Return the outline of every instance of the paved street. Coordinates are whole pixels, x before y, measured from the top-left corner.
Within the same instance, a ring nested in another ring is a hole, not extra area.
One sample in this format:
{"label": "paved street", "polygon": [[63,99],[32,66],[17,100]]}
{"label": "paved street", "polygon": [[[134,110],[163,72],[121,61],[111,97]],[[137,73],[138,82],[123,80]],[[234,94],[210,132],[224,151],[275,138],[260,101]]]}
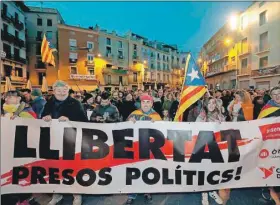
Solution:
{"label": "paved street", "polygon": [[[153,205],[201,205],[201,193],[190,193],[188,194],[157,194],[153,195]],[[230,198],[226,205],[261,205],[264,204],[260,202],[259,199],[261,195],[261,189],[240,189],[238,190],[232,190]],[[126,195],[107,195],[101,196],[83,195],[83,205],[121,205],[125,204],[127,198]],[[66,195],[62,205],[72,205],[72,195]],[[136,200],[134,204],[137,205],[141,205],[145,204],[143,195],[139,195]],[[40,203],[41,205],[45,205],[50,199],[50,197],[46,195],[41,196]],[[216,204],[213,200],[209,198],[210,205],[214,205]]]}

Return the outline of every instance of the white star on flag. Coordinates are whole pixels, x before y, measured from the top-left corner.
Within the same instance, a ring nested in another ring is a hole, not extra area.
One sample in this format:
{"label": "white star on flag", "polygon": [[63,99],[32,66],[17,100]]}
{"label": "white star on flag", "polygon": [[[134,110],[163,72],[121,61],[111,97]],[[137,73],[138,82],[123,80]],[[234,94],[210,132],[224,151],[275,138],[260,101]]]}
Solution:
{"label": "white star on flag", "polygon": [[192,72],[188,74],[187,75],[191,77],[191,80],[192,82],[195,78],[199,79],[198,72],[199,71],[195,71],[194,68],[192,68]]}

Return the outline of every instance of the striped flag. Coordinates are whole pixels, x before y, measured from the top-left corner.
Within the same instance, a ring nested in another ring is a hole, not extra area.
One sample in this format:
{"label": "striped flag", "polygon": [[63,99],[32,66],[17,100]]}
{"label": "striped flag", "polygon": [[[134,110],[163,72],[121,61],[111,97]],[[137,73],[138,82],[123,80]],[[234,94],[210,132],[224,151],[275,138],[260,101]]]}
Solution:
{"label": "striped flag", "polygon": [[51,65],[55,66],[55,59],[53,53],[53,52],[57,50],[56,49],[51,47],[51,45],[49,41],[47,39],[45,35],[44,33],[43,42],[42,40],[41,50],[42,62],[51,64]]}
{"label": "striped flag", "polygon": [[187,108],[188,108],[197,101],[204,95],[207,90],[205,86],[206,86],[205,80],[202,75],[193,58],[191,58],[191,54],[188,54],[186,62],[184,81],[181,93],[180,101],[179,104],[174,121],[179,121],[180,123],[183,119],[183,115]]}

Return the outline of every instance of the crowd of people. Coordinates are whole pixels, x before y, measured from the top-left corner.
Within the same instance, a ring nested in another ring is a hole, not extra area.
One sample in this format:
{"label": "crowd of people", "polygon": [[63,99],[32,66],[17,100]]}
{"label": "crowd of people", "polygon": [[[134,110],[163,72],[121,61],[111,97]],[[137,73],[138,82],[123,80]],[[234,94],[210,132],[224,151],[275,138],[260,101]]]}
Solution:
{"label": "crowd of people", "polygon": [[[19,117],[26,118],[42,119],[46,122],[56,118],[60,121],[72,121],[102,123],[113,123],[117,122],[130,121],[134,122],[139,121],[174,121],[175,116],[179,105],[181,93],[180,89],[138,90],[134,91],[130,90],[117,90],[110,92],[97,89],[91,92],[85,90],[76,92],[70,89],[68,85],[62,81],[58,81],[53,84],[53,89],[47,93],[42,93],[39,88],[31,90],[25,89],[18,91],[14,90],[2,94],[1,103],[1,114],[12,119]],[[280,87],[275,87],[270,90],[254,89],[256,90],[210,90],[200,99],[186,110],[183,115],[183,122],[203,122],[246,121],[266,117],[280,116]],[[230,190],[221,190],[207,193],[202,193],[202,205],[209,205],[208,196],[212,197],[218,204],[225,204],[229,198]],[[14,195],[15,204],[20,205],[25,205],[30,204],[33,198],[29,195]],[[272,200],[278,205],[280,205],[280,192],[279,187],[274,187],[269,189]],[[259,117],[261,111],[266,104],[276,107],[275,111],[265,116]],[[48,205],[54,205],[58,203],[63,199],[63,195],[58,194],[54,194]],[[74,195],[73,205],[82,205],[82,199],[81,195]],[[126,204],[132,204],[136,198],[137,194],[129,194]],[[152,200],[152,195],[148,194],[143,194],[148,204]]]}

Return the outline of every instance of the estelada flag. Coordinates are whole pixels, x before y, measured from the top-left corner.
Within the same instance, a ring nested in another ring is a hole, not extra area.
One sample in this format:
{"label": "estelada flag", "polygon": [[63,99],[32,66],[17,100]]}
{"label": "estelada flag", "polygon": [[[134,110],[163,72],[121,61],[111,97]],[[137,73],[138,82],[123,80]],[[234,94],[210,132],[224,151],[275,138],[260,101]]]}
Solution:
{"label": "estelada flag", "polygon": [[55,48],[51,48],[51,44],[50,43],[47,39],[45,35],[45,33],[43,39],[41,46],[41,52],[42,62],[51,64],[51,65],[55,66],[55,59],[53,53],[53,52],[57,50]]}
{"label": "estelada flag", "polygon": [[262,109],[258,117],[258,119],[260,119],[264,118],[273,113],[279,110],[280,110],[280,107],[276,106],[277,105],[273,102],[275,101],[270,100]]}
{"label": "estelada flag", "polygon": [[178,109],[175,116],[174,121],[180,121],[180,123],[183,119],[183,114],[186,110],[188,108],[202,97],[205,93],[207,91],[206,86],[205,80],[200,71],[194,59],[192,58],[190,52],[187,56],[184,79],[184,81],[181,93]]}

